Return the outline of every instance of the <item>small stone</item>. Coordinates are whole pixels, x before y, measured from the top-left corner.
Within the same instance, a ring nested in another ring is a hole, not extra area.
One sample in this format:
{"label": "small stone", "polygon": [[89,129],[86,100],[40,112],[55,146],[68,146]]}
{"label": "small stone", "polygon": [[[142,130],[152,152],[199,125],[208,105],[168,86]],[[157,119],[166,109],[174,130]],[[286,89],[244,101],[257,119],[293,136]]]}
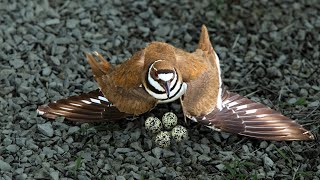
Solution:
{"label": "small stone", "polygon": [[7,163],[7,162],[0,160],[0,170],[3,171],[9,171],[13,168],[10,166],[11,165]]}
{"label": "small stone", "polygon": [[60,65],[60,61],[58,57],[52,56],[50,56],[50,58],[55,65],[59,66]]}
{"label": "small stone", "polygon": [[308,95],[308,91],[307,90],[302,88],[301,90],[300,88],[300,93],[299,94],[303,97],[307,97]]}
{"label": "small stone", "polygon": [[216,142],[220,143],[221,141],[221,139],[219,133],[215,132],[213,134],[213,138]]}
{"label": "small stone", "polygon": [[72,126],[74,127],[70,127],[68,131],[68,135],[74,134],[75,133],[79,131],[81,129],[77,126]]}
{"label": "small stone", "polygon": [[6,147],[6,150],[12,153],[18,152],[17,151],[19,148],[17,145],[13,144],[9,145]]}
{"label": "small stone", "polygon": [[249,151],[249,147],[247,145],[243,145],[242,148],[245,153],[251,153]]}
{"label": "small stone", "polygon": [[317,100],[308,104],[308,107],[315,107],[319,106],[320,102],[319,100]]}
{"label": "small stone", "polygon": [[16,138],[16,144],[21,147],[25,146],[26,144],[26,138]]}
{"label": "small stone", "polygon": [[13,69],[18,69],[24,66],[24,61],[23,61],[20,59],[15,59],[8,62],[15,68]]}
{"label": "small stone", "polygon": [[59,24],[60,22],[60,20],[58,19],[48,19],[50,20],[46,20],[45,23],[46,25],[50,25]]}
{"label": "small stone", "polygon": [[265,71],[262,67],[258,67],[256,70],[256,73],[257,77],[261,77],[259,78],[265,77]]}
{"label": "small stone", "polygon": [[268,143],[265,141],[263,141],[261,142],[259,147],[263,149],[267,148],[268,147]]}
{"label": "small stone", "polygon": [[184,36],[184,40],[185,42],[189,42],[192,41],[192,36],[188,33],[187,32]]}
{"label": "small stone", "polygon": [[127,179],[123,176],[118,176],[117,175],[116,180],[125,180]]}
{"label": "small stone", "polygon": [[66,25],[67,27],[72,29],[76,27],[79,23],[79,20],[75,19],[68,19],[66,23]]}
{"label": "small stone", "polygon": [[290,98],[287,102],[287,103],[292,105],[293,103],[294,105],[297,101],[297,99],[296,98]]}
{"label": "small stone", "polygon": [[173,157],[176,155],[175,153],[168,149],[164,149],[162,150],[163,154],[162,155],[164,158]]}
{"label": "small stone", "polygon": [[133,150],[130,148],[117,148],[115,151],[115,153],[123,153],[121,154],[130,152]]}
{"label": "small stone", "polygon": [[160,159],[160,158],[162,154],[162,148],[156,147],[153,149],[152,148],[152,152],[156,158]]}
{"label": "small stone", "polygon": [[171,30],[172,29],[168,26],[162,25],[163,26],[159,26],[156,30],[155,32],[154,30],[154,34],[158,36],[163,37],[167,36]]}
{"label": "small stone", "polygon": [[220,171],[221,171],[221,172],[225,170],[225,165],[223,164],[219,164],[215,166],[217,167],[216,168]]}
{"label": "small stone", "polygon": [[50,177],[54,180],[59,180],[59,172],[57,171],[53,171],[51,172],[50,173]]}
{"label": "small stone", "polygon": [[198,157],[198,161],[203,161],[207,162],[211,160],[211,157],[208,156],[204,154],[203,154],[199,156]]}
{"label": "small stone", "polygon": [[42,75],[45,76],[49,76],[51,73],[51,68],[48,66],[46,67],[42,70]]}
{"label": "small stone", "polygon": [[23,173],[24,174],[21,174],[17,176],[16,175],[16,180],[25,180],[27,178],[27,174]]}
{"label": "small stone", "polygon": [[271,167],[275,164],[274,163],[268,156],[265,156],[264,159],[264,164],[267,166]]}
{"label": "small stone", "polygon": [[77,176],[78,180],[89,180],[91,179],[84,175],[79,175]]}
{"label": "small stone", "polygon": [[51,123],[47,122],[49,123],[41,124],[39,124],[37,125],[39,132],[49,137],[52,137],[54,132],[52,127]]}
{"label": "small stone", "polygon": [[267,76],[271,78],[282,77],[282,74],[280,70],[276,67],[272,66],[272,67],[267,68]]}
{"label": "small stone", "polygon": [[231,134],[226,132],[222,132],[220,133],[222,138],[224,139],[228,139],[229,138]]}
{"label": "small stone", "polygon": [[141,146],[141,143],[139,142],[134,142],[130,144],[130,147],[137,151],[142,152],[144,151]]}

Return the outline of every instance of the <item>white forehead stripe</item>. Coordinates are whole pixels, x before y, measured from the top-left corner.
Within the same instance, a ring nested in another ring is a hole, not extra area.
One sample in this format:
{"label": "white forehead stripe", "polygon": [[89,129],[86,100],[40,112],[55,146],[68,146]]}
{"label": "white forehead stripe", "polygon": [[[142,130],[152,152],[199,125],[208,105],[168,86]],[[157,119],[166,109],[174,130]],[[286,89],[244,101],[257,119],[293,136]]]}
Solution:
{"label": "white forehead stripe", "polygon": [[164,81],[169,81],[173,78],[174,74],[172,73],[159,73],[158,76],[158,78]]}

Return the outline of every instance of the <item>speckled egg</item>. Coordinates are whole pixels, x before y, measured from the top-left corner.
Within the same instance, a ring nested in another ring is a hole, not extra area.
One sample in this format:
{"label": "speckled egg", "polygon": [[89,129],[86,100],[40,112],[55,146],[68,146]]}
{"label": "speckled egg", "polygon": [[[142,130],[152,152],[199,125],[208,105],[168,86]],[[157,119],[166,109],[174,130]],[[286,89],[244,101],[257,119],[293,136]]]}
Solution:
{"label": "speckled egg", "polygon": [[155,134],[160,132],[162,129],[162,124],[160,120],[161,119],[159,119],[156,117],[148,117],[145,121],[145,126],[146,130],[150,132]]}
{"label": "speckled egg", "polygon": [[172,112],[168,112],[164,114],[162,118],[162,123],[164,127],[166,130],[170,130],[177,125],[178,120],[177,116],[173,113]]}
{"label": "speckled egg", "polygon": [[156,135],[155,140],[155,144],[160,147],[165,148],[170,146],[171,140],[170,132],[166,131],[162,131]]}
{"label": "speckled egg", "polygon": [[180,142],[187,139],[188,137],[188,133],[186,128],[180,125],[179,125],[175,127],[171,130],[171,135],[173,140],[176,142]]}

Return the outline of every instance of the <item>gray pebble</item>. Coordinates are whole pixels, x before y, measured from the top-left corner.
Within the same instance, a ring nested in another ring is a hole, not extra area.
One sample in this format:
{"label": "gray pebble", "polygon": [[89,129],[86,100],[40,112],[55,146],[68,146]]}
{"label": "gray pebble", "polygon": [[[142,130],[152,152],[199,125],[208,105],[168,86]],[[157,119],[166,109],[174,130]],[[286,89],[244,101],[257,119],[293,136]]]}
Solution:
{"label": "gray pebble", "polygon": [[125,180],[127,179],[123,176],[118,176],[117,175],[116,180]]}
{"label": "gray pebble", "polygon": [[117,148],[115,151],[115,153],[125,153],[132,152],[132,149],[130,148]]}
{"label": "gray pebble", "polygon": [[162,155],[164,158],[173,157],[176,155],[175,153],[168,149],[163,149],[162,153],[164,153]]}
{"label": "gray pebble", "polygon": [[288,99],[287,103],[290,104],[295,104],[297,102],[297,98],[291,98],[289,99]]}
{"label": "gray pebble", "polygon": [[154,32],[154,34],[160,36],[160,37],[164,37],[168,35],[171,30],[172,29],[168,26],[162,25],[164,26],[159,26]]}
{"label": "gray pebble", "polygon": [[282,77],[282,74],[280,70],[276,67],[272,66],[272,67],[267,68],[267,76],[270,78]]}
{"label": "gray pebble", "polygon": [[198,161],[203,162],[203,161],[207,162],[211,160],[211,157],[208,156],[204,154],[203,154],[199,156],[198,157]]}
{"label": "gray pebble", "polygon": [[134,142],[130,144],[130,147],[137,151],[142,152],[144,151],[141,146],[141,143],[139,142]]}
{"label": "gray pebble", "polygon": [[24,174],[21,174],[17,176],[16,175],[16,180],[25,180],[27,178],[27,174],[23,173]]}
{"label": "gray pebble", "polygon": [[220,136],[218,132],[213,132],[213,138],[216,142],[220,143],[218,142],[221,142],[221,140]]}
{"label": "gray pebble", "polygon": [[263,160],[264,160],[264,164],[267,166],[271,167],[275,164],[274,163],[268,156],[265,156]]}
{"label": "gray pebble", "polygon": [[53,171],[51,172],[50,173],[50,177],[54,180],[59,180],[59,172],[57,171]]}
{"label": "gray pebble", "polygon": [[308,91],[305,89],[300,89],[300,90],[299,94],[303,97],[308,97]]}
{"label": "gray pebble", "polygon": [[15,70],[13,69],[2,69],[0,72],[0,80],[5,79],[7,79],[9,76],[10,75],[15,73]]}
{"label": "gray pebble", "polygon": [[58,57],[54,56],[50,56],[50,58],[55,65],[59,66],[60,65],[60,61]]}
{"label": "gray pebble", "polygon": [[49,137],[53,137],[53,133],[54,133],[51,123],[48,122],[44,124],[39,124],[37,125],[39,132]]}
{"label": "gray pebble", "polygon": [[20,59],[16,59],[9,61],[10,63],[14,68],[14,69],[18,69],[24,66],[24,61],[23,61]]}
{"label": "gray pebble", "polygon": [[68,19],[66,23],[66,25],[67,27],[72,29],[76,27],[79,23],[79,20],[77,19]]}
{"label": "gray pebble", "polygon": [[259,147],[263,149],[267,148],[268,147],[268,143],[265,141],[263,141],[261,142]]}
{"label": "gray pebble", "polygon": [[49,76],[51,73],[51,68],[48,66],[46,67],[42,70],[42,75],[47,76]]}
{"label": "gray pebble", "polygon": [[12,153],[18,152],[17,151],[19,148],[17,145],[13,144],[9,145],[6,147],[6,150]]}
{"label": "gray pebble", "polygon": [[77,176],[78,180],[90,180],[90,178],[84,175],[79,175]]}
{"label": "gray pebble", "polygon": [[184,40],[185,42],[189,42],[192,41],[192,36],[188,33],[187,32],[184,36]]}
{"label": "gray pebble", "polygon": [[13,141],[9,138],[7,136],[4,140],[3,138],[3,141],[2,141],[5,146],[9,146],[8,145],[12,144]]}
{"label": "gray pebble", "polygon": [[48,25],[53,25],[61,23],[60,22],[60,20],[58,19],[49,19],[45,21],[45,24]]}
{"label": "gray pebble", "polygon": [[319,99],[318,101],[317,99],[316,101],[308,103],[308,107],[318,107],[320,103]]}
{"label": "gray pebble", "polygon": [[223,164],[219,164],[215,166],[218,170],[222,172],[223,171],[225,170],[225,165]]}
{"label": "gray pebble", "polygon": [[3,171],[8,171],[12,170],[12,167],[10,166],[11,165],[6,162],[2,160],[0,160],[0,170]]}
{"label": "gray pebble", "polygon": [[162,153],[162,148],[156,147],[153,149],[152,148],[152,152],[156,158],[160,159],[161,156],[163,152]]}
{"label": "gray pebble", "polygon": [[74,134],[75,133],[79,131],[81,129],[77,126],[73,126],[69,128],[68,131],[68,135]]}

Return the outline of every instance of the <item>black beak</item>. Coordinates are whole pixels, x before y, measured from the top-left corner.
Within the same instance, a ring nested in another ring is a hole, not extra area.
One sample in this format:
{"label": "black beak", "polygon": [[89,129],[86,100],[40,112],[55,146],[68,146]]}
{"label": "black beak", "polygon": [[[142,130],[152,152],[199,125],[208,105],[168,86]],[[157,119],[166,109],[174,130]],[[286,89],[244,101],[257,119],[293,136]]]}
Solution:
{"label": "black beak", "polygon": [[163,85],[163,88],[165,89],[168,99],[170,95],[170,83],[172,82],[168,81],[164,81],[162,85]]}

